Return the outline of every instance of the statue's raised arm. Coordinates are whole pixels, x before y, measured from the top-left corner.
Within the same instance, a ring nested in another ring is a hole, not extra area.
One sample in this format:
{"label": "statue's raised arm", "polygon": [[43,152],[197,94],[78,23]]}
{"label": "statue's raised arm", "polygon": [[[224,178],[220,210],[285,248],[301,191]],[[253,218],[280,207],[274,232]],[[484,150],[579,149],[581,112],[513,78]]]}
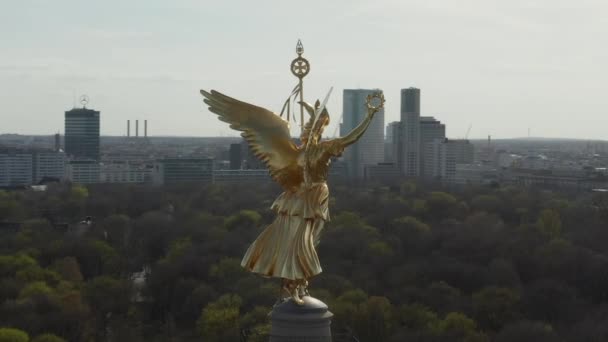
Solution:
{"label": "statue's raised arm", "polygon": [[329,154],[336,156],[341,155],[345,148],[353,144],[359,140],[368,128],[375,114],[383,108],[385,100],[382,93],[378,92],[373,94],[368,95],[366,99],[367,115],[363,121],[349,133],[339,138],[328,140],[323,142]]}

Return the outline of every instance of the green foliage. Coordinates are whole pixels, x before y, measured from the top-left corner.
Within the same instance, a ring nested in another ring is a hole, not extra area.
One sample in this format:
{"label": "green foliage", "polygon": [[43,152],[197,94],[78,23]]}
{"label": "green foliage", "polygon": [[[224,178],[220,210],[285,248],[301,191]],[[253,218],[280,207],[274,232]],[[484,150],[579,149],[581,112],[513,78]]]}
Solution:
{"label": "green foliage", "polygon": [[399,321],[403,326],[416,331],[425,331],[432,332],[436,334],[440,333],[439,323],[441,321],[435,312],[428,308],[420,304],[410,304],[401,306],[398,310]]}
{"label": "green foliage", "polygon": [[80,268],[79,264],[76,258],[72,257],[67,257],[55,260],[52,267],[56,272],[60,274],[62,278],[70,282],[79,283],[83,281],[83,277]]}
{"label": "green foliage", "polygon": [[0,328],[0,342],[27,342],[29,341],[29,337],[27,333],[21,330],[12,328]]}
{"label": "green foliage", "polygon": [[478,292],[473,295],[473,306],[476,316],[482,327],[491,329],[497,331],[505,324],[515,320],[519,315],[519,304],[520,298],[519,294],[512,290],[507,288],[491,287],[487,287]]}
{"label": "green foliage", "polygon": [[484,211],[490,213],[497,213],[501,210],[502,204],[499,198],[495,196],[489,195],[479,195],[471,200],[471,205],[472,209],[480,211]]}
{"label": "green foliage", "polygon": [[32,267],[37,266],[36,260],[26,255],[22,254],[15,255],[0,255],[0,276],[9,276],[14,275],[17,271],[28,267]]}
{"label": "green foliage", "polygon": [[19,298],[24,299],[35,296],[41,296],[50,297],[54,295],[54,290],[48,286],[45,282],[37,281],[38,282],[33,282],[29,284],[24,288],[20,291]]}
{"label": "green foliage", "polygon": [[221,284],[223,288],[228,288],[232,287],[236,284],[238,279],[242,277],[246,274],[240,264],[240,260],[235,258],[222,258],[218,263],[213,265],[210,269],[209,273],[210,277],[214,279]]}
{"label": "green foliage", "polygon": [[523,342],[558,342],[562,341],[554,331],[550,325],[540,322],[522,321],[506,326],[495,338],[495,342],[510,342],[514,341]]}
{"label": "green foliage", "polygon": [[62,338],[61,338],[53,334],[47,334],[49,333],[45,334],[44,334],[36,336],[31,342],[67,342]]}
{"label": "green foliage", "polygon": [[130,301],[131,293],[130,286],[124,280],[118,279],[108,276],[101,276],[93,279],[86,283],[84,289],[85,296],[88,302],[96,312],[104,316],[110,313],[117,314],[126,312]]}
{"label": "green foliage", "polygon": [[242,304],[241,298],[237,295],[228,294],[222,296],[216,301],[209,304],[203,309],[200,317],[197,323],[197,328],[200,334],[204,339],[213,341],[224,342],[233,341],[239,337],[239,328],[240,308]]}
{"label": "green foliage", "polygon": [[174,260],[182,256],[192,247],[192,243],[190,238],[181,238],[183,239],[178,239],[172,242],[168,252],[167,254],[167,258],[171,260]]}
{"label": "green foliage", "polygon": [[251,229],[257,226],[261,220],[261,215],[255,211],[251,210],[241,210],[238,214],[228,217],[225,221],[224,225],[228,230],[243,229]]}
{"label": "green foliage", "polygon": [[88,189],[86,187],[78,185],[73,185],[70,192],[70,197],[72,200],[79,201],[84,201],[89,195]]}
{"label": "green foliage", "polygon": [[[334,332],[351,332],[362,341],[452,341],[487,342],[490,335],[495,341],[552,341],[569,342],[605,340],[607,323],[605,307],[608,302],[608,236],[604,219],[585,197],[523,188],[468,188],[460,192],[426,191],[424,185],[408,182],[391,187],[378,187],[371,185],[332,185],[331,209],[332,220],[327,222],[317,251],[325,272],[311,280],[311,294],[327,303],[335,316],[331,324]],[[247,273],[239,264],[244,251],[275,214],[268,208],[280,190],[275,187],[189,184],[185,186],[153,187],[133,185],[50,186],[46,193],[0,191],[0,221],[21,222],[20,231],[2,231],[0,242],[0,323],[21,329],[39,341],[192,341],[238,341],[240,329],[245,329],[250,342],[267,341],[269,329],[268,313],[278,294],[279,282]],[[58,223],[74,223],[93,215],[95,224],[81,237],[64,232]],[[147,270],[133,284],[132,273]]]}
{"label": "green foliage", "polygon": [[558,212],[552,209],[544,209],[539,215],[537,223],[538,228],[542,234],[550,238],[556,238],[560,236],[562,228],[562,224],[560,216]]}
{"label": "green foliage", "polygon": [[436,218],[442,217],[445,218],[449,218],[453,217],[458,214],[458,201],[454,196],[444,192],[432,192],[427,196],[426,203],[428,208],[428,212],[431,217]]}

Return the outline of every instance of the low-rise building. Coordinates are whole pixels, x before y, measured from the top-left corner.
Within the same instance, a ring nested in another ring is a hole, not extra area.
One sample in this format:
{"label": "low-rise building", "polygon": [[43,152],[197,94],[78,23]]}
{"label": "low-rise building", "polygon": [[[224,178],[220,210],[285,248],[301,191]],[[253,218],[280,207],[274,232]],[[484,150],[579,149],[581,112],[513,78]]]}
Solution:
{"label": "low-rise building", "polygon": [[141,163],[134,163],[119,161],[121,162],[105,162],[101,164],[100,173],[100,183],[145,183],[151,181],[152,166]]}
{"label": "low-rise building", "polygon": [[375,165],[366,165],[364,170],[365,178],[366,180],[384,182],[390,182],[398,179],[402,176],[398,164],[390,162],[385,163],[379,163]]}
{"label": "low-rise building", "polygon": [[66,178],[70,181],[74,183],[83,184],[92,184],[100,182],[100,164],[96,160],[84,159],[73,159],[68,162],[67,167]]}
{"label": "low-rise building", "polygon": [[491,184],[499,181],[499,172],[495,167],[487,165],[479,164],[456,164],[456,170],[454,178],[454,183],[464,185],[482,185]]}
{"label": "low-rise building", "polygon": [[32,154],[25,151],[6,150],[4,151],[0,151],[0,186],[20,186],[33,184]]}
{"label": "low-rise building", "polygon": [[152,178],[154,183],[159,185],[166,184],[170,184],[184,182],[212,182],[213,178],[213,171],[214,159],[210,158],[164,158],[156,161],[152,173]]}
{"label": "low-rise building", "polygon": [[38,183],[45,178],[49,178],[61,180],[65,178],[66,174],[66,154],[62,151],[36,151],[33,155],[33,179],[34,183]]}
{"label": "low-rise building", "polygon": [[43,179],[50,178],[61,180],[65,178],[65,164],[66,160],[65,155],[62,151],[57,151],[38,149],[15,149],[13,148],[0,150],[0,186],[24,186],[36,184]]}
{"label": "low-rise building", "polygon": [[259,182],[257,183],[266,182],[272,182],[268,169],[251,169],[247,170],[243,169],[236,170],[226,169],[221,170],[213,170],[213,183],[236,183]]}

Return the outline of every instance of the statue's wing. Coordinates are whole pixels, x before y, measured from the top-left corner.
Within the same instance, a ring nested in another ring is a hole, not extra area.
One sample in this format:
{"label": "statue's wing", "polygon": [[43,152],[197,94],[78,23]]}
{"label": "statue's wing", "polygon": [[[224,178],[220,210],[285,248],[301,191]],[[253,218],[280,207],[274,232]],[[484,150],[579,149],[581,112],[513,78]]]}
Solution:
{"label": "statue's wing", "polygon": [[298,149],[292,140],[289,131],[288,122],[284,120],[278,115],[266,109],[234,99],[214,90],[209,92],[201,90],[205,103],[209,106],[209,110],[218,115],[219,119],[230,124],[231,128],[243,132],[241,135],[248,143],[255,156],[264,162],[268,168],[273,179],[286,188],[290,187],[294,182],[298,183],[302,173],[297,166]]}

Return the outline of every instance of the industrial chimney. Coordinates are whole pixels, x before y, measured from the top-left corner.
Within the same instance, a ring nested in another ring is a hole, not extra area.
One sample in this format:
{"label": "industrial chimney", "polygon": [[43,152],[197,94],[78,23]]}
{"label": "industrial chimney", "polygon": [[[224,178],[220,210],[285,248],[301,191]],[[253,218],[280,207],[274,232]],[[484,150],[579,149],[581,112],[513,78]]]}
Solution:
{"label": "industrial chimney", "polygon": [[127,120],[127,137],[130,137],[130,120]]}
{"label": "industrial chimney", "polygon": [[136,120],[135,123],[136,124],[135,127],[135,137],[136,137],[140,136],[137,134],[139,133],[138,130],[138,126],[139,120]]}
{"label": "industrial chimney", "polygon": [[144,137],[147,138],[147,120],[144,120]]}

